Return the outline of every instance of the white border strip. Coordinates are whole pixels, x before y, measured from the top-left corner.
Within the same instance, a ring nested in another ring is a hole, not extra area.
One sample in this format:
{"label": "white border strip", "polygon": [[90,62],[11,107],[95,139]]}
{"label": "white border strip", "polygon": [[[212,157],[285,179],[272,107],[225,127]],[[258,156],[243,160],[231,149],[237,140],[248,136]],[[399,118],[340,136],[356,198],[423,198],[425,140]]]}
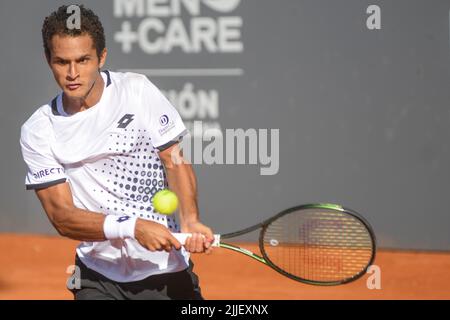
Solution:
{"label": "white border strip", "polygon": [[200,69],[119,69],[118,72],[133,72],[143,74],[148,76],[161,77],[238,77],[244,75],[244,70],[239,68],[221,69],[204,68]]}

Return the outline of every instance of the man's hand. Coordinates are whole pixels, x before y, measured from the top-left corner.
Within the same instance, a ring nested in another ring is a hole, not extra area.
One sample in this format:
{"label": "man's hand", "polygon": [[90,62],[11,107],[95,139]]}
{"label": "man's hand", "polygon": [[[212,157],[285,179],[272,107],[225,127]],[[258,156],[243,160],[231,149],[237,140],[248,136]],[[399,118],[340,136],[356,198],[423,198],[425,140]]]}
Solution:
{"label": "man's hand", "polygon": [[184,233],[192,233],[192,237],[188,237],[184,246],[187,251],[193,253],[202,253],[204,252],[208,254],[211,253],[212,249],[211,244],[213,243],[214,239],[213,233],[211,229],[198,221],[194,221],[196,222],[192,222],[184,224],[181,231]]}
{"label": "man's hand", "polygon": [[177,251],[181,248],[181,244],[179,242],[170,232],[166,227],[158,223],[141,219],[138,219],[136,223],[135,232],[135,239],[144,247],[150,251],[160,251],[164,250],[170,252],[174,247]]}

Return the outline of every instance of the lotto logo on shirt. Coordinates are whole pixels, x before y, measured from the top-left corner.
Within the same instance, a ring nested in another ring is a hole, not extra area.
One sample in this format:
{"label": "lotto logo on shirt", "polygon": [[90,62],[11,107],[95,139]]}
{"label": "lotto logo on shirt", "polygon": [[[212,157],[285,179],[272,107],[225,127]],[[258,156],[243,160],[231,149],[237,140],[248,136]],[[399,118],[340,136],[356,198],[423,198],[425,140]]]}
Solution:
{"label": "lotto logo on shirt", "polygon": [[33,173],[33,177],[36,179],[39,179],[49,175],[56,174],[64,173],[64,170],[61,168],[50,168],[52,169],[47,169],[41,170],[35,173]]}
{"label": "lotto logo on shirt", "polygon": [[127,127],[134,119],[134,114],[125,114],[118,122],[118,127],[116,128],[122,128],[122,129]]}

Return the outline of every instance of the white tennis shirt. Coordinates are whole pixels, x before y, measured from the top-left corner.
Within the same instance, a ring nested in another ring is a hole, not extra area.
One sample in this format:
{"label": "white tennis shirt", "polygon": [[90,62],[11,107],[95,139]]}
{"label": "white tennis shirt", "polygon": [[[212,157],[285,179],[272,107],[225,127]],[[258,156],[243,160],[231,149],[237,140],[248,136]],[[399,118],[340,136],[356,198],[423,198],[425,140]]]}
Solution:
{"label": "white tennis shirt", "polygon": [[[109,215],[127,215],[154,221],[166,226],[173,232],[179,232],[179,227],[173,217],[157,214],[151,204],[151,198],[159,190],[167,187],[166,175],[158,153],[181,139],[187,132],[181,118],[175,109],[156,87],[145,76],[133,73],[117,73],[105,71],[101,73],[106,84],[100,101],[89,109],[69,116],[63,111],[61,94],[49,103],[39,108],[22,126],[20,142],[24,159],[28,167],[25,182],[27,189],[37,189],[68,181],[71,188],[75,207]],[[151,275],[181,271],[188,267],[189,254],[184,250],[168,252],[150,252],[133,239],[97,242],[82,242],[77,249],[77,254],[86,266],[115,281],[128,282],[141,280]]]}

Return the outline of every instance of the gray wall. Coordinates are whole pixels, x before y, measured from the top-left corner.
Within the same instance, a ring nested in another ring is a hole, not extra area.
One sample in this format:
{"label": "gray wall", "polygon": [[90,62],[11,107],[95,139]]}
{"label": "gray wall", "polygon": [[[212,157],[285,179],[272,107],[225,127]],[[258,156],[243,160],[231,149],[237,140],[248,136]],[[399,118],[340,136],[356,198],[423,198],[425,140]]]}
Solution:
{"label": "gray wall", "polygon": [[[450,246],[450,211],[445,204],[450,190],[450,163],[449,58],[449,17],[450,1],[438,0],[391,1],[331,0],[241,0],[238,7],[230,13],[222,13],[209,9],[202,1],[200,17],[236,16],[241,18],[241,52],[187,53],[177,49],[167,53],[146,54],[136,43],[128,54],[114,38],[124,21],[129,21],[135,31],[143,20],[153,17],[115,17],[113,1],[83,1],[100,15],[106,31],[109,50],[107,69],[212,68],[237,68],[239,74],[231,76],[149,76],[165,92],[182,90],[186,83],[192,84],[195,90],[214,91],[218,94],[219,115],[203,118],[207,122],[219,124],[223,132],[229,128],[280,129],[279,173],[269,176],[260,175],[260,165],[194,165],[198,175],[200,205],[204,222],[210,225],[218,232],[232,231],[257,222],[293,205],[312,202],[336,202],[360,211],[372,224],[382,247],[449,250]],[[65,1],[1,0],[0,5],[0,91],[2,99],[0,111],[0,138],[2,149],[0,196],[0,232],[54,233],[34,193],[23,190],[25,169],[18,143],[20,127],[36,108],[50,100],[58,92],[43,56],[40,31],[43,18]],[[376,3],[381,9],[381,30],[370,30],[366,27],[367,7]],[[187,26],[193,17],[184,10],[181,18]],[[185,121],[202,120],[202,115],[198,114]],[[166,27],[173,18],[161,18]]]}

